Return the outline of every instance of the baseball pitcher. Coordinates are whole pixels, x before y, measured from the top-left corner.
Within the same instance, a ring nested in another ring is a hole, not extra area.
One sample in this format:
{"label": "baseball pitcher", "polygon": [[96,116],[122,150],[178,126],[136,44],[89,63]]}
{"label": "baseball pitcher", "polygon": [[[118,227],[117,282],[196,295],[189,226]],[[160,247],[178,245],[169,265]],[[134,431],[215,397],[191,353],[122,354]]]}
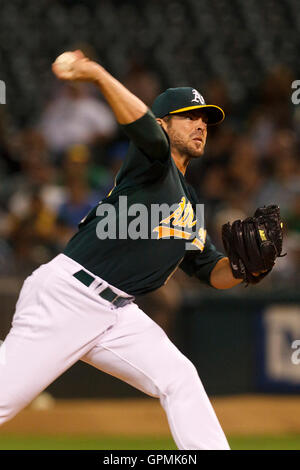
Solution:
{"label": "baseball pitcher", "polygon": [[[170,88],[156,98],[151,110],[101,66],[85,57],[81,51],[74,51],[53,63],[53,72],[60,80],[91,81],[99,88],[112,110],[119,124],[130,139],[128,154],[116,178],[114,189],[80,222],[78,230],[62,252],[48,263],[39,267],[25,280],[18,299],[11,329],[0,350],[6,355],[0,362],[0,424],[9,420],[74,363],[81,360],[124,381],[151,396],[158,398],[166,413],[172,435],[179,449],[229,449],[228,443],[194,366],[175,346],[160,327],[137,307],[134,296],[149,292],[162,286],[178,267],[215,289],[228,289],[242,282],[257,283],[273,268],[276,257],[281,255],[282,231],[278,206],[259,208],[253,217],[222,226],[222,231],[226,255],[216,251],[204,227],[195,192],[185,181],[185,171],[190,161],[203,156],[209,125],[222,123],[224,111],[216,105],[208,104],[197,90],[189,87]],[[164,207],[161,216],[153,217],[153,208]],[[138,211],[148,214],[146,218],[136,218]],[[141,236],[136,236],[138,224]]]}

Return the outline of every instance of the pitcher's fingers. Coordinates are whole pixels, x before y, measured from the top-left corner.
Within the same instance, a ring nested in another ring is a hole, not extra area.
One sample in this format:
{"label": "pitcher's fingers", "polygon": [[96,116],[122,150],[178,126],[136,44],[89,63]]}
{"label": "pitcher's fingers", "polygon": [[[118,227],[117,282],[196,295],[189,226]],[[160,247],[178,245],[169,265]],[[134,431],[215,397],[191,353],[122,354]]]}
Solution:
{"label": "pitcher's fingers", "polygon": [[72,52],[78,57],[76,58],[81,59],[86,58],[85,54],[80,50],[76,50]]}

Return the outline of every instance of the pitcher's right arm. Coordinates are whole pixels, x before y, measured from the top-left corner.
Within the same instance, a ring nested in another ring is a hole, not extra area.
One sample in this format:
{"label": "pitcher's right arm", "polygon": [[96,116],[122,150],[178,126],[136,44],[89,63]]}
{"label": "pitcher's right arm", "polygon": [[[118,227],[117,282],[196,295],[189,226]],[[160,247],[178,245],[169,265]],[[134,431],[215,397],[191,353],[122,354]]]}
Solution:
{"label": "pitcher's right arm", "polygon": [[151,157],[155,159],[164,159],[167,152],[169,144],[166,136],[150,110],[145,103],[132,93],[121,83],[99,64],[89,59],[79,50],[73,52],[75,60],[69,65],[69,69],[65,71],[54,62],[52,65],[52,69],[55,75],[61,80],[94,82],[100,90],[113,112],[117,120],[129,137],[135,144],[139,148],[149,155],[149,149],[151,149]]}

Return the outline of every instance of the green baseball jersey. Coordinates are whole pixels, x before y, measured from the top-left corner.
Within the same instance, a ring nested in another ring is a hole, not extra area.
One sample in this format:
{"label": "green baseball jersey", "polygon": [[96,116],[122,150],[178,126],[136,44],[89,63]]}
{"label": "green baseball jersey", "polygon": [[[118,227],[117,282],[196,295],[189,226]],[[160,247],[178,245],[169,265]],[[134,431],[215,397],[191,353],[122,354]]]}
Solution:
{"label": "green baseball jersey", "polygon": [[215,265],[224,255],[216,251],[198,216],[198,201],[195,193],[176,166],[170,152],[170,144],[167,136],[149,110],[145,115],[133,123],[122,126],[130,140],[129,149],[125,160],[116,178],[115,185],[111,193],[89,212],[79,225],[79,229],[66,246],[64,253],[79,263],[91,272],[118,288],[132,295],[140,295],[155,290],[165,283],[178,266],[191,276],[195,276],[209,285],[210,273]]}

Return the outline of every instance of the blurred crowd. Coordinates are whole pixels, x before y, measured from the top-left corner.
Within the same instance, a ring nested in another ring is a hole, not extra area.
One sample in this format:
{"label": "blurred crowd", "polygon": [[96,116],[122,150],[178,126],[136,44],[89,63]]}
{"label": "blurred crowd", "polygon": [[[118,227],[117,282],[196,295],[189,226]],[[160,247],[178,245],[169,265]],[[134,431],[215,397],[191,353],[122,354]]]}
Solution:
{"label": "blurred crowd", "polygon": [[[36,266],[46,262],[62,250],[68,240],[77,231],[77,224],[96,203],[108,194],[126,154],[128,141],[117,125],[112,113],[95,87],[85,84],[63,84],[56,81],[54,91],[34,124],[17,128],[11,125],[8,105],[0,107],[0,275],[26,277]],[[278,262],[272,274],[263,282],[263,289],[297,289],[299,284],[300,250],[300,110],[291,103],[291,83],[294,77],[288,68],[277,66],[268,73],[250,96],[240,102],[231,100],[225,82],[218,77],[206,83],[193,85],[203,93],[207,103],[220,105],[226,111],[226,119],[222,125],[209,128],[207,147],[204,157],[191,163],[186,176],[197,191],[200,201],[204,203],[207,229],[218,249],[223,251],[220,228],[223,223],[252,215],[258,206],[277,203],[281,209],[285,233],[284,250],[288,254]],[[179,271],[172,281],[157,293],[149,295],[155,318],[163,326],[169,324],[169,313],[179,305],[182,289],[200,289],[199,285]],[[121,81],[150,106],[156,95],[162,91],[162,85],[158,76],[141,64],[134,61]]]}

